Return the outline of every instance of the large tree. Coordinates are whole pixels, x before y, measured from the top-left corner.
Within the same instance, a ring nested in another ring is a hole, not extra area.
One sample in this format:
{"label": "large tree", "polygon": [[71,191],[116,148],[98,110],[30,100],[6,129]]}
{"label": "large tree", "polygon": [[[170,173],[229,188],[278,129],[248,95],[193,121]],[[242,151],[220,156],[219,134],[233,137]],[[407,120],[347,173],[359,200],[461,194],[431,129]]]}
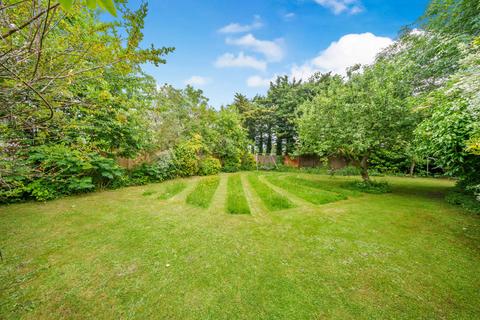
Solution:
{"label": "large tree", "polygon": [[341,154],[357,162],[362,170],[362,178],[369,181],[368,162],[371,155],[378,150],[391,148],[404,141],[413,129],[413,119],[411,111],[406,104],[406,100],[411,93],[411,87],[402,81],[402,75],[397,72],[393,65],[379,62],[373,66],[365,67],[360,71],[357,67],[350,70],[349,77],[345,83],[340,77],[331,77],[323,83],[324,89],[311,101],[306,102],[301,108],[302,114],[298,121],[300,138],[302,151],[326,156]]}

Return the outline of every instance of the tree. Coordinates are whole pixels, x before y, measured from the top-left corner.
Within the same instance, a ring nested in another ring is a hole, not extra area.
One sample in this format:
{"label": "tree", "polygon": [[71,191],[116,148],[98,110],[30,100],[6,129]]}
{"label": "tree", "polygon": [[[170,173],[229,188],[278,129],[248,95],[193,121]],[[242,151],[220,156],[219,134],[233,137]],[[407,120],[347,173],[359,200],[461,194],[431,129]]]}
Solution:
{"label": "tree", "polygon": [[396,72],[395,67],[387,63],[377,62],[374,66],[364,67],[363,72],[359,72],[358,67],[349,70],[349,79],[345,82],[337,77],[331,77],[323,83],[324,89],[311,101],[307,101],[301,108],[302,115],[298,121],[301,146],[302,151],[326,156],[341,154],[357,162],[361,169],[362,177],[365,181],[369,181],[368,162],[371,154],[381,149],[389,149],[403,141],[413,129],[413,120],[411,111],[406,105],[405,101],[411,93],[411,89],[408,83],[402,82],[402,75]]}

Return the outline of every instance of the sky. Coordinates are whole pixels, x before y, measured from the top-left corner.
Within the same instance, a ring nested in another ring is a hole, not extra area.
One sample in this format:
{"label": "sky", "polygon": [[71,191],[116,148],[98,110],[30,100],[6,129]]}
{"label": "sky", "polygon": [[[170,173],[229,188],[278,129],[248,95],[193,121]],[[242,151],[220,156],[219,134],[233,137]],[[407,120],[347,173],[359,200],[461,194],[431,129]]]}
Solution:
{"label": "sky", "polygon": [[[189,84],[203,91],[210,100],[210,104],[216,108],[231,103],[236,92],[252,97],[266,92],[270,81],[280,74],[305,80],[316,71],[344,74],[345,68],[357,63],[367,64],[372,63],[376,54],[394,41],[402,27],[413,23],[423,14],[429,0],[215,0],[149,0],[149,11],[145,24],[143,46],[171,46],[177,49],[167,57],[167,64],[158,66],[145,65],[144,70],[155,78],[159,85],[167,83],[179,89]],[[138,6],[140,0],[129,1],[132,8]]]}

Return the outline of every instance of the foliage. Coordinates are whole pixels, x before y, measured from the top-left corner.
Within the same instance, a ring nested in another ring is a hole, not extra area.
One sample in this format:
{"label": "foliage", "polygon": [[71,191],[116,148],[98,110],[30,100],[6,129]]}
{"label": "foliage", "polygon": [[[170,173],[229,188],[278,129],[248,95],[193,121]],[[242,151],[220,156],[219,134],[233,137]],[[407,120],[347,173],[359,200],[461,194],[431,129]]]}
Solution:
{"label": "foliage", "polygon": [[198,174],[204,176],[209,175],[213,175],[219,173],[221,168],[221,164],[219,159],[212,157],[206,157],[200,160],[200,161]]}
{"label": "foliage", "polygon": [[7,202],[14,201],[19,198],[31,198],[42,201],[52,199],[62,195],[67,195],[113,186],[114,181],[118,180],[125,172],[111,159],[103,157],[96,153],[81,150],[73,149],[65,145],[56,144],[54,145],[44,145],[31,148],[24,168],[28,168],[29,171],[14,172],[14,174],[10,174],[4,182],[9,186],[4,188],[0,194],[0,198],[1,202]]}
{"label": "foliage", "polygon": [[468,211],[473,213],[480,214],[480,207],[479,203],[478,196],[476,197],[470,194],[466,194],[463,189],[457,189],[452,191],[451,191],[446,195],[445,200],[451,204],[460,206],[464,209]]}
{"label": "foliage", "polygon": [[[114,16],[116,16],[116,10],[115,5],[113,0],[86,0],[81,2],[86,4],[85,5],[90,9],[96,9],[98,5],[102,9],[109,11],[108,12]],[[74,0],[59,0],[60,5],[61,4],[63,8],[67,10],[67,11],[71,9],[74,3]]]}
{"label": "foliage", "polygon": [[382,149],[392,148],[400,142],[408,139],[415,122],[410,110],[406,104],[407,99],[411,92],[411,86],[402,80],[402,74],[398,73],[393,65],[379,62],[372,66],[364,68],[363,72],[357,72],[355,68],[349,71],[349,79],[344,83],[339,77],[328,77],[323,80],[325,89],[315,96],[313,100],[305,103],[301,108],[302,115],[298,120],[301,149],[304,153],[313,153],[325,156],[340,154],[359,163],[362,170],[362,177],[368,181],[368,161],[372,153]]}
{"label": "foliage", "polygon": [[241,161],[241,165],[240,169],[246,171],[252,170],[255,169],[256,165],[256,161],[255,160],[254,155],[248,152],[244,152]]}

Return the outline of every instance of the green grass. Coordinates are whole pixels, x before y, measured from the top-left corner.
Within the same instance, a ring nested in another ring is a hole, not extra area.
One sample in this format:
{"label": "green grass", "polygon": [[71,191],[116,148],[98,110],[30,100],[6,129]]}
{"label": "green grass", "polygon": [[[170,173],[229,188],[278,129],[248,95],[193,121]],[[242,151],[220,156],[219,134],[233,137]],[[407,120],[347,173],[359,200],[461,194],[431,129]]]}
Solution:
{"label": "green grass", "polygon": [[[360,196],[361,192],[345,188],[345,180],[341,180],[334,178],[327,177],[321,180],[315,179],[307,179],[296,176],[288,176],[284,178],[290,182],[296,185],[325,190],[337,193],[347,197],[352,196]],[[319,176],[313,176],[313,178],[317,178]]]}
{"label": "green grass", "polygon": [[313,204],[320,205],[341,200],[347,199],[346,195],[329,191],[317,189],[296,184],[276,175],[267,175],[266,178],[269,182],[279,187],[300,198]]}
{"label": "green grass", "polygon": [[249,214],[250,210],[243,188],[240,176],[237,174],[228,176],[227,193],[227,204],[226,208],[228,213],[235,214]]}
{"label": "green grass", "polygon": [[248,180],[252,187],[260,198],[264,204],[269,210],[273,211],[286,209],[293,208],[294,204],[287,198],[281,195],[272,189],[266,184],[259,179],[257,175],[253,174],[248,175]]}
{"label": "green grass", "polygon": [[208,208],[211,202],[215,192],[218,186],[220,181],[218,175],[213,177],[208,177],[201,180],[200,181],[192,192],[187,196],[186,201],[189,204],[202,208]]}
{"label": "green grass", "polygon": [[[254,194],[249,182],[244,187],[253,215],[232,216],[223,211],[228,175],[220,175],[222,182],[208,210],[189,205],[182,201],[159,201],[156,196],[144,197],[145,185],[64,198],[44,203],[28,203],[0,206],[0,249],[4,257],[0,264],[0,319],[383,319],[478,319],[480,312],[480,218],[444,201],[443,196],[455,183],[447,180],[391,177],[381,178],[392,185],[392,193],[379,195],[366,194],[321,206],[297,207],[279,212],[268,211]],[[350,178],[304,174],[302,178],[337,187]],[[172,181],[147,187],[160,193]],[[182,180],[190,185],[202,180],[202,177]]]}
{"label": "green grass", "polygon": [[149,196],[155,194],[156,191],[152,190],[148,190],[144,192],[141,194],[144,196]]}
{"label": "green grass", "polygon": [[165,200],[169,199],[183,191],[187,186],[186,182],[182,181],[178,181],[167,185],[166,186],[164,190],[158,197],[159,200]]}

